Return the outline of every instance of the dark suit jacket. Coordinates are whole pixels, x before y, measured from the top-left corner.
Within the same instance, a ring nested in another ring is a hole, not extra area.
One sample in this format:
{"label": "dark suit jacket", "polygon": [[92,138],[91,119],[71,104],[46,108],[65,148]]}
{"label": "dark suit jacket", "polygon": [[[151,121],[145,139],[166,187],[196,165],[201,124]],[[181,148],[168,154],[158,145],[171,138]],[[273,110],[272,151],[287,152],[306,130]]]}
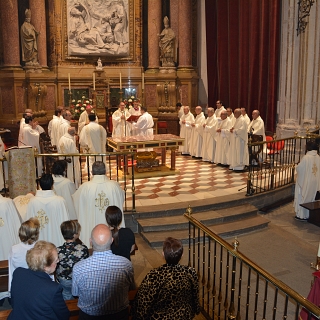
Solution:
{"label": "dark suit jacket", "polygon": [[69,319],[69,311],[62,297],[62,289],[61,285],[53,281],[47,273],[39,271],[33,271],[29,269],[18,268],[14,271],[11,289],[11,302],[13,309],[8,318],[8,319],[13,320],[65,320]]}

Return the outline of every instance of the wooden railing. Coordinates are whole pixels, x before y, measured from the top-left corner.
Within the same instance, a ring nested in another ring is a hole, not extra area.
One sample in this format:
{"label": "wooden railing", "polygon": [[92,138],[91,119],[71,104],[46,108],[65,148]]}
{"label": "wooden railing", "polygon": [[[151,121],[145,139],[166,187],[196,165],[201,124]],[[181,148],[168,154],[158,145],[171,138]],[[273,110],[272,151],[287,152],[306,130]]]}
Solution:
{"label": "wooden railing", "polygon": [[192,216],[190,208],[183,216],[189,221],[189,265],[193,267],[197,270],[200,282],[200,302],[203,314],[209,319],[245,319],[249,320],[262,319],[283,319],[298,320],[301,308],[305,308],[308,314],[310,320],[312,314],[316,319],[320,319],[320,309],[295,291],[253,262],[239,251],[237,247],[239,243],[235,240],[232,246],[221,238]]}

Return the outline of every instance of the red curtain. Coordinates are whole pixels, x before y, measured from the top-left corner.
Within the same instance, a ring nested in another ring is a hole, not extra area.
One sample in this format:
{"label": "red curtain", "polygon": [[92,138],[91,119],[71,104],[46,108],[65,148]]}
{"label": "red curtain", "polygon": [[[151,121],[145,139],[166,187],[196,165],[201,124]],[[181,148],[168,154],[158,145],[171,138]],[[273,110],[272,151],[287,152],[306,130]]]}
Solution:
{"label": "red curtain", "polygon": [[206,0],[206,15],[208,74],[208,100],[209,106],[215,106],[215,101],[221,99],[227,107],[236,108],[245,107],[250,117],[253,110],[258,109],[265,123],[266,130],[275,132],[276,118],[279,58],[281,0]]}

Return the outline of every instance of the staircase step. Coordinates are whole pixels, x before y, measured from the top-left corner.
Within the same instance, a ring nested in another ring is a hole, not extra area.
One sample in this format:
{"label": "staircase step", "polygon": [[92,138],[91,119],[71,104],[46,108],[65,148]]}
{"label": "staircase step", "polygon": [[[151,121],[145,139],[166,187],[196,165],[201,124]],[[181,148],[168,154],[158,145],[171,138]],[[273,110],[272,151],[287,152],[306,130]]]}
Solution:
{"label": "staircase step", "polygon": [[[194,213],[192,216],[199,221],[200,221],[207,225],[213,225],[231,221],[236,220],[247,218],[252,216],[256,216],[257,212],[257,208],[250,204],[246,204],[225,209],[220,209],[203,212]],[[175,216],[168,216],[153,218],[141,218],[137,219],[139,226],[139,231],[143,232],[162,231],[188,229],[188,221],[180,215],[179,216],[173,215]]]}
{"label": "staircase step", "polygon": [[[233,221],[225,223],[206,226],[221,237],[228,238],[236,236],[240,234],[257,231],[267,227],[270,221],[261,216],[256,215],[258,216],[242,219],[238,221]],[[189,240],[189,229],[179,230],[174,230],[159,231],[147,232],[141,232],[140,234],[148,244],[152,247],[161,247],[165,238],[170,236],[181,240],[185,244],[187,244]]]}

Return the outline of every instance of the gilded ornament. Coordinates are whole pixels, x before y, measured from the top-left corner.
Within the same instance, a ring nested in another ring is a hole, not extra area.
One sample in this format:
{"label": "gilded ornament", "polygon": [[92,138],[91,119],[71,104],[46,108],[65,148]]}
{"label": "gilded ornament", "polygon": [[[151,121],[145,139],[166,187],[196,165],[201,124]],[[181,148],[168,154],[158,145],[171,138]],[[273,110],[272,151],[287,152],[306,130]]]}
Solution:
{"label": "gilded ornament", "polygon": [[101,212],[105,212],[104,211],[109,205],[109,200],[110,199],[106,198],[106,193],[105,195],[104,191],[101,191],[101,193],[99,193],[97,198],[95,200],[96,203],[95,206],[98,207]]}
{"label": "gilded ornament", "polygon": [[42,209],[37,212],[37,216],[36,216],[38,219],[40,223],[40,229],[42,229],[46,226],[44,225],[49,223],[49,219],[46,215],[45,211]]}

